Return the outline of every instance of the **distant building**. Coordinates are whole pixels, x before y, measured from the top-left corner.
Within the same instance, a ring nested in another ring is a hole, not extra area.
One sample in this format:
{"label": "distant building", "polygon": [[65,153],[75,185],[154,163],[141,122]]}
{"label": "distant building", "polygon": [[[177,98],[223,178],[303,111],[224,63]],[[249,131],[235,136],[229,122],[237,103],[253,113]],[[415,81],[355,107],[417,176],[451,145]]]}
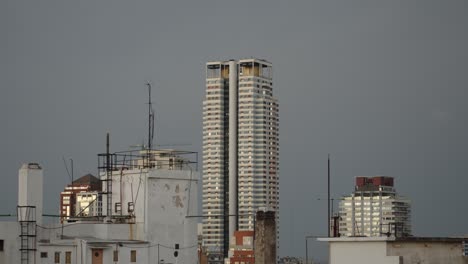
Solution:
{"label": "distant building", "polygon": [[276,253],[277,247],[277,238],[276,231],[277,229],[275,211],[257,211],[254,230],[250,230],[236,231],[231,239],[230,243],[229,258],[226,258],[224,264],[268,264],[277,263],[277,257]]}
{"label": "distant building", "polygon": [[340,202],[339,221],[339,236],[392,236],[403,237],[411,235],[411,208],[409,200],[397,194],[394,187],[394,179],[391,177],[378,176],[376,177],[356,177],[355,191],[351,195],[343,197]]}
{"label": "distant building", "polygon": [[318,238],[319,241],[328,242],[330,255],[328,264],[347,264],[351,263],[368,264],[410,264],[414,263],[437,264],[445,263],[456,264],[464,264],[468,263],[468,257],[463,255],[463,247],[464,243],[468,242],[468,237],[453,238],[441,237],[405,237],[401,238],[395,237],[342,237],[338,238]]}
{"label": "distant building", "polygon": [[230,255],[229,261],[224,262],[227,264],[255,264],[254,247],[254,241],[255,231],[236,231],[231,239],[229,255]]}
{"label": "distant building", "polygon": [[75,218],[88,217],[97,217],[102,216],[102,197],[99,191],[91,191],[89,192],[80,192],[75,194],[76,198],[76,204],[75,202],[76,209],[76,213]]}
{"label": "distant building", "polygon": [[[84,212],[81,210],[87,210],[87,214],[89,214],[89,208],[86,206],[90,204],[87,198],[88,194],[98,200],[98,191],[101,191],[101,181],[97,178],[91,174],[87,174],[73,181],[72,184],[67,185],[64,190],[60,194],[60,210],[61,222],[78,215],[82,215]],[[77,193],[88,193],[86,196],[80,195],[78,196],[79,200],[77,200]],[[93,194],[89,193],[93,192]]]}
{"label": "distant building", "polygon": [[272,64],[264,59],[247,59],[223,61],[214,61],[206,63],[206,95],[203,104],[203,215],[208,216],[203,219],[203,236],[204,244],[210,253],[210,263],[223,263],[229,249],[229,241],[237,230],[254,230],[254,215],[260,208],[275,211],[278,218],[279,208],[279,109],[278,102],[273,93]]}
{"label": "distant building", "polygon": [[197,227],[198,253],[198,264],[208,264],[208,257],[207,253],[206,248],[203,244],[203,235],[202,237],[203,224],[198,222]]}

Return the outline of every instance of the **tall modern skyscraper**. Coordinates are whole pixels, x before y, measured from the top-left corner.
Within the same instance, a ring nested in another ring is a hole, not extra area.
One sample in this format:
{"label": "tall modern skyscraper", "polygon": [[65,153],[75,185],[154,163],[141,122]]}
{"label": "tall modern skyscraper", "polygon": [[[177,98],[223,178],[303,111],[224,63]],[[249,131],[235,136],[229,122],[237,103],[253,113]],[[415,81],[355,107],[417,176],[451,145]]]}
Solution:
{"label": "tall modern skyscraper", "polygon": [[272,63],[259,59],[243,59],[238,61],[225,61],[207,62],[206,67],[206,95],[203,104],[203,216],[203,238],[204,244],[211,255],[227,256],[229,241],[233,236],[235,230],[254,230],[255,214],[259,209],[275,211],[278,218],[279,208],[279,130],[278,100],[273,96]]}

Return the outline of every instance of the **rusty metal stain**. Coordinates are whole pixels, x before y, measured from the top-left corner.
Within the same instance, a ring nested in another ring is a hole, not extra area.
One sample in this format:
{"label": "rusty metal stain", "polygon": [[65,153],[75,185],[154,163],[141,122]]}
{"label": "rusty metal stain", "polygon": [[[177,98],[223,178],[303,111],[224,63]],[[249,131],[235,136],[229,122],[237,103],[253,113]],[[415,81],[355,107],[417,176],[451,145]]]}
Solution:
{"label": "rusty metal stain", "polygon": [[173,202],[174,206],[176,206],[178,208],[183,208],[184,206],[184,205],[181,198],[179,197],[181,196],[175,195],[177,196],[173,196]]}

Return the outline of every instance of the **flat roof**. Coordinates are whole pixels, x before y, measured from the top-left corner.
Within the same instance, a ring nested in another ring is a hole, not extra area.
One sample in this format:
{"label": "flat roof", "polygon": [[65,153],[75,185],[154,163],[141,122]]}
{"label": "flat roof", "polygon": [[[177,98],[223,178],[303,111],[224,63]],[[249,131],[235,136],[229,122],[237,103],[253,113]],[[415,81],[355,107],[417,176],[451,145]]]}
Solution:
{"label": "flat roof", "polygon": [[268,66],[272,66],[272,63],[267,60],[263,59],[255,58],[242,58],[244,59],[234,60],[230,60],[212,61],[206,62],[206,66],[211,65],[228,64],[231,61],[235,61],[236,63],[253,62],[257,62],[268,65]]}
{"label": "flat roof", "polygon": [[462,236],[460,237],[329,237],[317,238],[318,241],[327,242],[457,242],[468,241],[468,236]]}

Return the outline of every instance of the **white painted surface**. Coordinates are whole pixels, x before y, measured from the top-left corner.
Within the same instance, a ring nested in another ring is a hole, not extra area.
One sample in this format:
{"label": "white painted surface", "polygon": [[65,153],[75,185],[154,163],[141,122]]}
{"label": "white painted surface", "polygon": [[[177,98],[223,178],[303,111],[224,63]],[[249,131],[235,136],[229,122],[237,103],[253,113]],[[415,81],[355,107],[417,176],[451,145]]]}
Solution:
{"label": "white painted surface", "polygon": [[19,171],[18,180],[19,180],[18,191],[18,206],[35,206],[36,218],[37,225],[42,223],[43,194],[43,173],[42,169],[39,164],[34,163],[22,164],[22,166]]}
{"label": "white painted surface", "polygon": [[[197,224],[199,219],[197,217],[187,218],[188,215],[196,216],[198,212],[198,185],[199,173],[188,169],[182,170],[154,169],[148,172],[144,170],[128,170],[122,171],[122,177],[120,177],[121,172],[116,173],[113,177],[113,203],[121,201],[123,211],[127,214],[128,201],[134,203],[134,210],[135,224],[115,224],[111,225],[101,224],[100,230],[89,231],[107,239],[116,238],[134,239],[147,241],[152,245],[149,251],[150,259],[158,260],[158,248],[159,243],[159,258],[172,263],[189,263],[196,258],[197,246]],[[175,244],[179,244],[178,257],[174,257],[174,251]],[[110,232],[108,228],[116,229]]]}
{"label": "white painted surface", "polygon": [[[67,251],[71,253],[71,264],[92,264],[92,257],[93,249],[103,249],[103,263],[124,263],[148,264],[153,262],[148,259],[148,244],[123,243],[119,244],[115,242],[106,242],[98,243],[82,239],[75,239],[73,240],[62,240],[55,244],[43,244],[38,246],[38,255],[40,256],[41,252],[47,252],[47,258],[39,258],[37,263],[44,264],[55,263],[54,261],[55,253],[58,252],[60,256],[60,263],[65,263],[65,256]],[[136,262],[130,262],[131,258],[131,251],[136,250]],[[118,261],[114,262],[113,257],[114,251],[118,251]]]}
{"label": "white painted surface", "polygon": [[[163,259],[167,263],[193,263],[197,255],[197,224],[198,220],[196,217],[188,218],[185,216],[198,215],[197,191],[198,193],[198,173],[189,171],[165,170],[153,170],[148,177],[148,189],[147,219],[148,227],[145,232],[147,241],[151,241],[152,244],[161,244],[159,252],[159,259]],[[157,260],[157,247],[153,247],[150,253],[150,259]],[[174,257],[174,248],[175,244],[179,244],[178,257]]]}
{"label": "white painted surface", "polygon": [[386,251],[386,242],[380,241],[374,241],[372,242],[340,242],[330,243],[330,264],[399,264],[399,256],[387,256]]}
{"label": "white painted surface", "polygon": [[0,222],[0,239],[4,241],[4,250],[0,252],[0,264],[20,263],[19,258],[19,224],[16,222]]}

